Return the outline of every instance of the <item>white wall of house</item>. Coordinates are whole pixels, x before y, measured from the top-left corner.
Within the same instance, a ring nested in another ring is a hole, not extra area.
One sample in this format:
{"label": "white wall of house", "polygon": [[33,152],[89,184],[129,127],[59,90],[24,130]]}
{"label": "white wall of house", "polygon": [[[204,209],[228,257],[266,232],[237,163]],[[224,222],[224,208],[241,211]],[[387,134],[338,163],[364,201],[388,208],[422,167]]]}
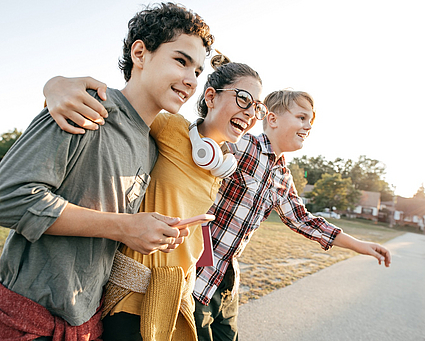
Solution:
{"label": "white wall of house", "polygon": [[[373,211],[371,212],[372,216],[378,216],[379,211],[378,208],[374,207],[364,207],[365,209]],[[363,207],[361,206],[357,206],[353,211],[354,213],[361,214],[363,211]]]}
{"label": "white wall of house", "polygon": [[421,228],[419,229],[424,230],[425,221],[425,217],[423,216],[413,216],[412,222],[417,223],[417,225]]}
{"label": "white wall of house", "polygon": [[400,220],[401,218],[402,212],[400,211],[394,211],[394,219],[396,220]]}
{"label": "white wall of house", "polygon": [[374,216],[378,216],[378,212],[379,212],[378,208],[374,207],[372,209],[372,215]]}

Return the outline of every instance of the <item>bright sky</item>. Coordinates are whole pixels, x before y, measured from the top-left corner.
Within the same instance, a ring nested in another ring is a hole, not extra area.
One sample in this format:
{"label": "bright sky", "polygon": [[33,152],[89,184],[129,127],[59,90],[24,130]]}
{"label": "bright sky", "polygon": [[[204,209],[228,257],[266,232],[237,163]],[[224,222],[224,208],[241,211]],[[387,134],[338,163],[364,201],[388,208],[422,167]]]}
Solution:
{"label": "bright sky", "polygon": [[[425,51],[424,44],[425,22],[425,3],[421,0],[360,0],[352,1],[330,0],[265,0],[261,1],[239,0],[181,0],[184,5],[201,15],[210,26],[216,39],[215,47],[234,61],[247,63],[261,74],[264,86],[263,97],[272,91],[289,87],[309,92],[316,101],[317,118],[312,132],[301,151],[286,154],[287,162],[294,157],[323,155],[329,161],[338,157],[356,160],[361,155],[382,161],[387,167],[386,181],[395,186],[396,194],[408,197],[414,195],[425,179],[424,136],[422,132],[425,125],[425,108],[423,104],[425,91]],[[74,76],[92,76],[107,83],[111,87],[121,89],[125,83],[117,65],[129,19],[149,1],[143,0],[50,0],[28,1],[15,0],[0,4],[0,101],[3,108],[0,112],[0,134],[16,128],[24,130],[43,105],[42,89],[46,81],[55,75]],[[190,120],[195,118],[194,105],[201,89],[200,85],[197,94],[180,111]],[[208,64],[198,83],[203,85],[207,73],[213,71]],[[262,127],[258,124],[253,132],[260,133]]]}

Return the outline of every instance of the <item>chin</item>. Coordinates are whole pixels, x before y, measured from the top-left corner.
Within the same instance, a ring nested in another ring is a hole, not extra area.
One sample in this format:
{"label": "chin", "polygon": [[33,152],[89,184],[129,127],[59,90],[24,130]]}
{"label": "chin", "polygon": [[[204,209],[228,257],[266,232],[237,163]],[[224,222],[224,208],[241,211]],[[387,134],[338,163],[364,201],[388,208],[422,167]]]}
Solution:
{"label": "chin", "polygon": [[226,140],[231,143],[235,143],[239,142],[239,141],[243,135],[237,135],[239,136],[234,137],[236,136],[234,136],[230,137]]}
{"label": "chin", "polygon": [[182,104],[178,105],[170,106],[163,109],[172,114],[176,114],[179,113],[179,112],[181,108]]}
{"label": "chin", "polygon": [[288,149],[284,149],[286,153],[287,152],[294,152],[299,150],[303,148],[303,144],[296,144],[298,145],[294,145],[292,148]]}
{"label": "chin", "polygon": [[299,150],[303,148],[303,144],[302,143],[293,151],[295,151]]}

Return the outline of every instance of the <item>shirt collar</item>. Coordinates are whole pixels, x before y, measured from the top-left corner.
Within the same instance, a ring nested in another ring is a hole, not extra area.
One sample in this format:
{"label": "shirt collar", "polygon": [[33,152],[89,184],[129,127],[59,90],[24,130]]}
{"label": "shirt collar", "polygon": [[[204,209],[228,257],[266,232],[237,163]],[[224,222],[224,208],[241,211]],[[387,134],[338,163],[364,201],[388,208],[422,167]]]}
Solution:
{"label": "shirt collar", "polygon": [[257,138],[260,144],[262,153],[265,154],[269,155],[269,157],[272,157],[275,163],[275,165],[279,165],[283,167],[286,167],[286,162],[283,154],[276,160],[277,156],[273,150],[269,139],[266,134],[262,133]]}

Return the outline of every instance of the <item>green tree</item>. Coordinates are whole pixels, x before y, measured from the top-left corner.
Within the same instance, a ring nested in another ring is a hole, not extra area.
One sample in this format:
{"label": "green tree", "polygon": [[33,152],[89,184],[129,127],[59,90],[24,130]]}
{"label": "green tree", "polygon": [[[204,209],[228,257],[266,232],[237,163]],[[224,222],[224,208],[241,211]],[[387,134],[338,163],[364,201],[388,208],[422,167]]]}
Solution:
{"label": "green tree", "polygon": [[0,160],[1,160],[9,149],[13,144],[22,134],[22,132],[18,131],[16,128],[12,131],[11,131],[4,133],[0,136]]}
{"label": "green tree", "polygon": [[320,180],[317,181],[312,192],[308,193],[308,197],[312,198],[316,209],[321,210],[325,208],[331,208],[336,207],[337,210],[345,210],[349,207],[353,209],[360,198],[361,192],[355,188],[355,187],[352,183],[350,178],[342,178],[341,174],[336,173],[334,174],[323,174]]}
{"label": "green tree", "polygon": [[361,190],[375,192],[381,192],[381,201],[391,201],[394,194],[389,184],[384,180],[385,172],[385,165],[377,160],[368,158],[364,155],[359,157],[358,161],[354,163],[350,160],[346,163],[352,163],[351,168],[346,166],[346,176],[351,178],[352,182],[356,189]]}
{"label": "green tree", "polygon": [[392,186],[385,181],[385,165],[377,160],[368,158],[362,154],[356,162],[350,159],[346,161],[341,158],[337,158],[333,161],[327,161],[323,156],[313,157],[302,156],[301,158],[294,158],[289,165],[297,164],[300,169],[304,169],[307,173],[308,184],[316,185],[314,184],[320,180],[323,174],[340,174],[343,179],[347,178],[351,179],[352,183],[357,190],[380,192],[382,201],[391,201],[394,194]]}
{"label": "green tree", "polygon": [[302,193],[307,183],[307,179],[305,177],[305,173],[304,169],[299,168],[298,164],[291,164],[287,166],[290,169],[297,192],[300,194]]}
{"label": "green tree", "polygon": [[334,169],[324,157],[320,155],[317,157],[312,157],[308,158],[305,155],[300,158],[294,158],[289,164],[290,167],[296,163],[300,169],[304,169],[307,175],[308,184],[314,185],[317,181],[321,179],[322,174],[331,174],[335,173]]}

